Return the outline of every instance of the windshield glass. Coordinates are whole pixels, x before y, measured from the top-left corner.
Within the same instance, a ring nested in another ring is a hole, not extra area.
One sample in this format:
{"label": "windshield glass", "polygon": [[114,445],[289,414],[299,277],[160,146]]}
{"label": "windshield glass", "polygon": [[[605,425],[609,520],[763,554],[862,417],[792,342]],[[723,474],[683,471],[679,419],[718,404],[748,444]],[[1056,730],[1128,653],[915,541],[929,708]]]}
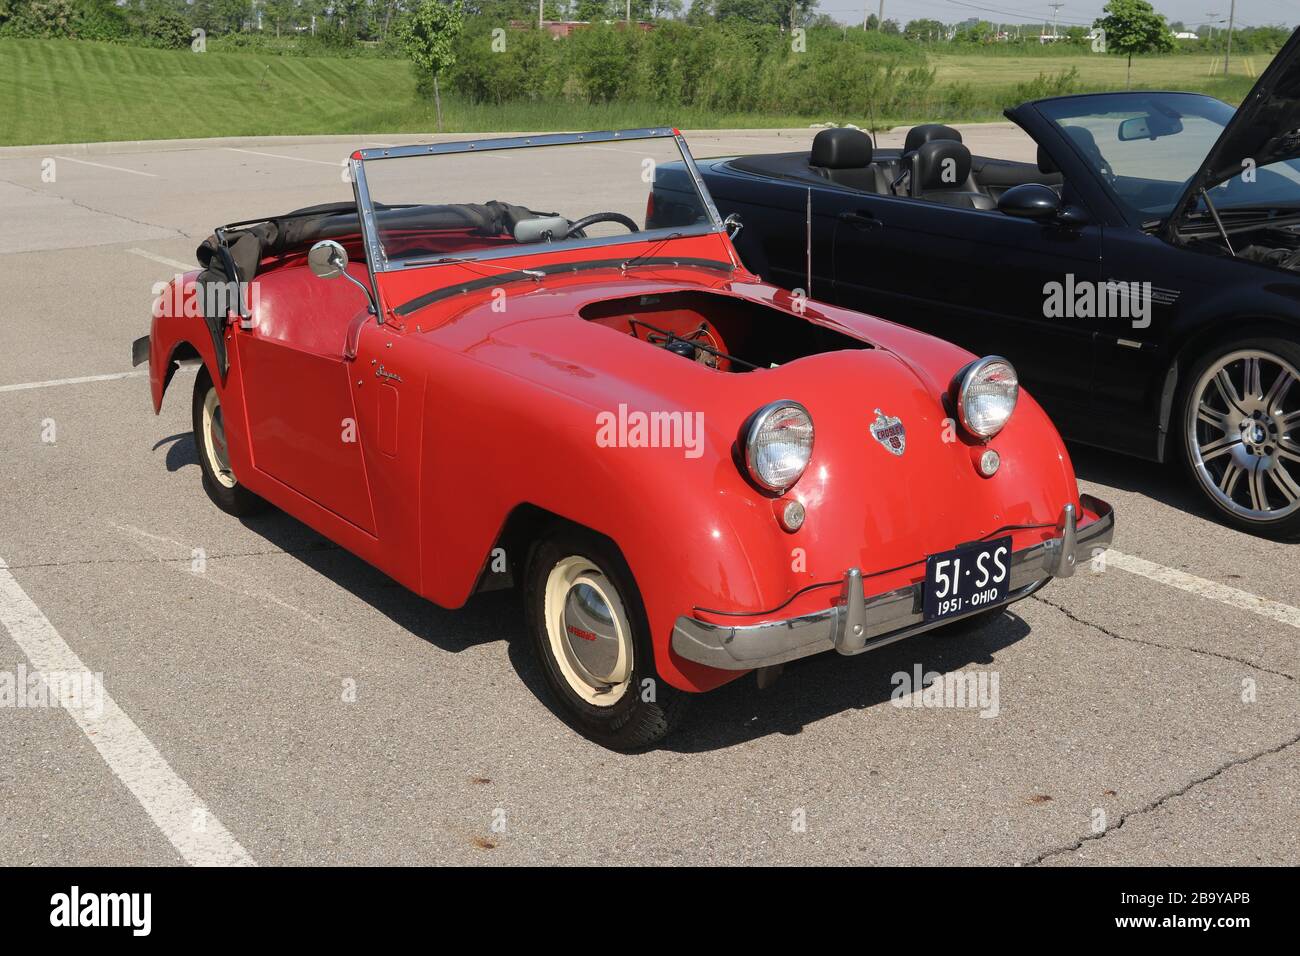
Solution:
{"label": "windshield glass", "polygon": [[362,189],[374,211],[379,268],[386,269],[436,264],[440,260],[513,255],[532,247],[560,248],[609,244],[710,231],[717,227],[716,216],[701,192],[677,138],[670,132],[635,131],[624,134],[598,134],[560,136],[547,136],[495,141],[512,145],[498,149],[492,141],[401,149],[364,151]]}
{"label": "windshield glass", "polygon": [[[1166,218],[1216,142],[1236,110],[1219,100],[1196,94],[1130,93],[1069,98],[1041,103],[1038,108],[1070,138],[1080,153],[1137,221]],[[1249,157],[1242,157],[1242,172],[1209,191],[1218,211],[1249,207],[1270,208],[1300,206],[1300,159],[1255,166]]]}

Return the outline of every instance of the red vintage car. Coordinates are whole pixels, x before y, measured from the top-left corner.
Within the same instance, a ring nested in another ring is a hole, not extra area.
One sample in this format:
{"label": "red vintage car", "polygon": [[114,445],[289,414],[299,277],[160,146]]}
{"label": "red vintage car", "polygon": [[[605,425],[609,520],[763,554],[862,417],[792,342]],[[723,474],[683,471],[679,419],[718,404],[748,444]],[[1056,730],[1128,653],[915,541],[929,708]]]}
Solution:
{"label": "red vintage car", "polygon": [[136,342],[135,362],[149,361],[155,412],[180,361],[200,361],[193,397],[194,430],[204,487],[217,506],[236,515],[274,504],[436,604],[456,608],[478,591],[518,584],[541,667],[565,717],[582,732],[615,749],[643,747],[665,735],[691,693],[710,690],[751,670],[766,684],[789,661],[826,650],[852,655],[950,623],[998,612],[1107,546],[1114,528],[1111,507],[1080,492],[1061,438],[1003,358],[974,356],[928,335],[779,289],[745,270],[678,131],[651,129],[358,150],[349,160],[355,200],[222,227],[198,250],[202,270],[178,278],[156,306],[150,336]]}

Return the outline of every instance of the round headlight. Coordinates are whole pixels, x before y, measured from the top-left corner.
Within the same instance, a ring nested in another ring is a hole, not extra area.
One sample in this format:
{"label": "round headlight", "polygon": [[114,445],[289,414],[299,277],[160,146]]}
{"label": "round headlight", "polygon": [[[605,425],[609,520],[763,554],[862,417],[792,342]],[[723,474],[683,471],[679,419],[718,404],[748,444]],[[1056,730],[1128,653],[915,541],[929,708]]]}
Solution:
{"label": "round headlight", "polygon": [[1000,432],[1009,420],[1017,404],[1019,388],[1016,371],[1009,361],[996,355],[981,359],[969,366],[961,376],[957,403],[961,423],[973,435],[982,439],[992,438]]}
{"label": "round headlight", "polygon": [[811,456],[814,434],[812,421],[805,408],[793,401],[780,401],[764,406],[752,417],[745,441],[745,461],[750,476],[761,487],[772,492],[783,493],[795,484],[807,466]]}

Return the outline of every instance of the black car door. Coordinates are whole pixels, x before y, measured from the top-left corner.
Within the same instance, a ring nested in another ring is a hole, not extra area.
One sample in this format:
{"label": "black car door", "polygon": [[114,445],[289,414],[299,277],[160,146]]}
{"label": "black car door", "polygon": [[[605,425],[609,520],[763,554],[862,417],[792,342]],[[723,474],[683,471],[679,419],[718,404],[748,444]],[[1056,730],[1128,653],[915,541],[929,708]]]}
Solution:
{"label": "black car door", "polygon": [[1090,421],[1095,321],[1067,307],[1062,315],[1048,315],[1054,283],[1060,286],[1060,300],[1081,283],[1098,281],[1101,229],[1097,224],[1064,225],[1015,219],[1002,213],[949,206],[920,199],[864,194],[836,193],[834,243],[834,292],[836,301],[948,339],[977,354],[1001,354],[1013,361],[1025,386],[1058,421],[1060,428],[1082,439]]}

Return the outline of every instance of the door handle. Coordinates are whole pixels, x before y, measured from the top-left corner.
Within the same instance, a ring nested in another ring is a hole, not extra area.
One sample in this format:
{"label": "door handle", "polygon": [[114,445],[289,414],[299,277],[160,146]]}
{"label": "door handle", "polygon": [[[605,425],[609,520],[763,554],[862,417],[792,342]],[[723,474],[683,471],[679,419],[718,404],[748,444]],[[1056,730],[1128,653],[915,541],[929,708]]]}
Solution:
{"label": "door handle", "polygon": [[869,213],[862,211],[840,213],[838,217],[839,221],[849,224],[860,230],[879,228],[881,225],[880,221]]}

